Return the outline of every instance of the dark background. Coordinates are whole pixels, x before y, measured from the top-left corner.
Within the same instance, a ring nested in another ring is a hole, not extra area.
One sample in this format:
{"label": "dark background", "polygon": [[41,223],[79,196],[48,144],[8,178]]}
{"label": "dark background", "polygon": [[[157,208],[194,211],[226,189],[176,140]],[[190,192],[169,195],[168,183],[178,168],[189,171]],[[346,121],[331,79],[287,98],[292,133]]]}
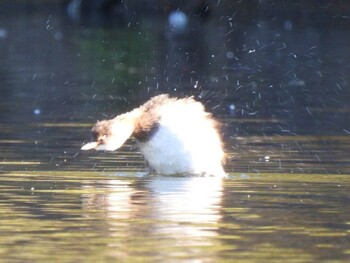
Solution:
{"label": "dark background", "polygon": [[[226,132],[228,136],[263,134],[293,135],[298,134],[345,135],[350,133],[348,117],[349,112],[350,30],[350,4],[345,1],[231,1],[226,0],[212,1],[201,0],[191,1],[150,1],[74,0],[70,1],[43,0],[39,1],[0,1],[0,120],[4,123],[51,122],[92,122],[97,118],[109,117],[130,109],[156,94],[167,92],[177,96],[193,95],[228,126]],[[175,14],[175,25],[170,19]]]}

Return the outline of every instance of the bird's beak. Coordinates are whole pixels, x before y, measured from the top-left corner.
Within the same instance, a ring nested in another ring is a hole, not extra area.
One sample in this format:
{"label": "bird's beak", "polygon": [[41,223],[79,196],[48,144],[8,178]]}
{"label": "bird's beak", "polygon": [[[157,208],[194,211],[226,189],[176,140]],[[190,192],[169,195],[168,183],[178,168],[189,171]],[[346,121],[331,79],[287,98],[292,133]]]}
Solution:
{"label": "bird's beak", "polygon": [[88,150],[97,148],[100,144],[99,142],[90,142],[86,144],[81,147],[81,150]]}

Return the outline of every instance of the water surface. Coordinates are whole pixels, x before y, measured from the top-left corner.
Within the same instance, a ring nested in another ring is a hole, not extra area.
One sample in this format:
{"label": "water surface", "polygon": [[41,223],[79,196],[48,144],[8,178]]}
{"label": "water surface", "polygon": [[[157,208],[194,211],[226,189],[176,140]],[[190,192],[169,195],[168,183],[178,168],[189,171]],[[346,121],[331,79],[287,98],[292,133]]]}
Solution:
{"label": "water surface", "polygon": [[330,260],[334,262],[345,262],[349,257],[349,199],[350,183],[346,177],[335,175],[330,176],[298,174],[288,177],[284,174],[234,174],[231,178],[223,181],[213,178],[137,177],[97,172],[54,172],[15,172],[3,174],[1,178],[1,257],[13,262],[24,262],[30,260],[37,262],[54,261],[64,262],[93,260],[104,261],[123,260],[132,261],[199,260],[205,262],[232,260],[239,262],[283,261],[290,262],[302,262]]}

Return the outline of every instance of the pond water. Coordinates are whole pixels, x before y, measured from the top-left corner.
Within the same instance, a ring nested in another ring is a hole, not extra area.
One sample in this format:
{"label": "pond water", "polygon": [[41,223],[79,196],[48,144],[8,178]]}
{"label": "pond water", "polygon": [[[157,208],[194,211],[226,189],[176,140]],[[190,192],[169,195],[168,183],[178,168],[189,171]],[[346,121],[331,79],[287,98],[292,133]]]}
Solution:
{"label": "pond water", "polygon": [[[348,16],[340,14],[321,28],[306,18],[298,23],[291,18],[259,16],[247,21],[245,7],[219,0],[208,21],[192,21],[188,31],[177,33],[165,26],[168,18],[143,16],[138,22],[132,21],[111,26],[83,23],[67,16],[58,1],[37,1],[22,6],[21,1],[5,1],[0,6],[0,86],[1,90],[0,105],[0,257],[3,262],[230,262],[348,262],[350,258],[350,164],[349,80],[350,58]],[[117,153],[81,152],[80,147],[89,137],[90,126],[98,119],[108,118],[138,106],[150,97],[165,91],[177,96],[194,95],[223,123],[223,135],[228,158],[225,168],[228,173],[228,179],[185,177],[145,176],[146,166],[132,138]]]}

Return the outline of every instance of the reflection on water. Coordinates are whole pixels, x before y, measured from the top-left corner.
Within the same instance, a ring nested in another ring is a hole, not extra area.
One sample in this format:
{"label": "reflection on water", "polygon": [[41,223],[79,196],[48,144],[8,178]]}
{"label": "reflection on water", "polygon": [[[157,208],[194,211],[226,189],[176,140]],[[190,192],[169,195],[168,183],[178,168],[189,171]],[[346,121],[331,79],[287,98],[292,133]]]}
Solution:
{"label": "reflection on water", "polygon": [[232,260],[246,262],[276,261],[299,262],[330,260],[345,262],[349,257],[349,200],[350,182],[346,177],[337,175],[296,175],[288,178],[283,174],[234,174],[231,179],[222,180],[213,178],[123,177],[116,175],[87,172],[37,172],[33,173],[3,173],[0,179],[1,197],[0,232],[1,258],[14,262],[32,259],[37,262],[51,260],[63,262],[80,261],[88,258],[92,260],[162,261],[170,259],[177,260],[196,260],[212,262],[223,260]]}
{"label": "reflection on water", "polygon": [[206,223],[214,223],[218,222],[220,218],[219,211],[219,207],[221,206],[222,186],[222,180],[217,178],[161,178],[158,180],[152,180],[148,187],[156,199],[155,201],[163,206],[159,211],[155,211],[158,216],[163,220],[171,220],[177,222]]}
{"label": "reflection on water", "polygon": [[[86,194],[82,196],[83,205],[82,212],[89,216],[93,210],[92,216],[96,216],[96,211],[106,222],[109,236],[119,237],[122,229],[127,238],[134,236],[147,239],[158,236],[168,240],[177,240],[178,246],[184,247],[189,247],[204,246],[213,246],[218,244],[218,240],[214,239],[217,235],[217,225],[221,219],[221,214],[222,180],[215,178],[182,178],[160,177],[153,177],[142,179],[129,183],[124,179],[119,180],[113,179],[106,182],[101,182],[102,186],[110,190],[101,194]],[[157,249],[156,253],[160,256],[168,256],[172,253],[171,250],[162,251],[162,249]],[[116,247],[120,245],[118,239],[116,242],[112,242],[109,246]]]}

